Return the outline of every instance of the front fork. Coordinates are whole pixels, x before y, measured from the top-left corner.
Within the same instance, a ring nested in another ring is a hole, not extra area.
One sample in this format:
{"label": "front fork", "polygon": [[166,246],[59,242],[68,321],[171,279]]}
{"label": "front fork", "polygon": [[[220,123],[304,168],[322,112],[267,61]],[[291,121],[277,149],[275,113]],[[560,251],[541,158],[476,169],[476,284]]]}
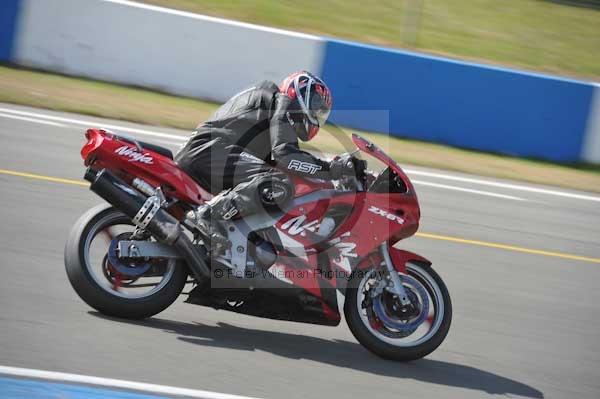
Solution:
{"label": "front fork", "polygon": [[397,295],[401,305],[406,306],[411,305],[411,302],[402,283],[401,279],[393,264],[389,251],[389,246],[386,240],[380,246],[380,251],[382,256],[389,275],[391,280],[391,285],[388,285],[387,289]]}

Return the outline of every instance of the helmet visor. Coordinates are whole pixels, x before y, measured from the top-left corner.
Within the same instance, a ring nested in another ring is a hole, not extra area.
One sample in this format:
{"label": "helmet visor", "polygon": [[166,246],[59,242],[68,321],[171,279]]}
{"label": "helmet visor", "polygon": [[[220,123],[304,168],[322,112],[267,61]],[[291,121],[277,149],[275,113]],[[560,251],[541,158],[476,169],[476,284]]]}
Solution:
{"label": "helmet visor", "polygon": [[324,126],[330,114],[331,108],[327,99],[325,96],[315,93],[314,92],[310,99],[309,110],[310,117],[312,123],[316,123],[319,126]]}

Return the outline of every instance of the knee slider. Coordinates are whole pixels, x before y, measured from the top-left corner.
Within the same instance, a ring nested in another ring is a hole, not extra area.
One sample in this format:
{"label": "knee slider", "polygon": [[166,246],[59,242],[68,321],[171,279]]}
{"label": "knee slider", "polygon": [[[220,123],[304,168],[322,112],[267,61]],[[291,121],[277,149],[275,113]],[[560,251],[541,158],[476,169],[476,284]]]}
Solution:
{"label": "knee slider", "polygon": [[266,206],[273,206],[280,207],[286,204],[293,196],[293,186],[287,177],[269,176],[264,178],[259,184],[258,189],[261,202]]}

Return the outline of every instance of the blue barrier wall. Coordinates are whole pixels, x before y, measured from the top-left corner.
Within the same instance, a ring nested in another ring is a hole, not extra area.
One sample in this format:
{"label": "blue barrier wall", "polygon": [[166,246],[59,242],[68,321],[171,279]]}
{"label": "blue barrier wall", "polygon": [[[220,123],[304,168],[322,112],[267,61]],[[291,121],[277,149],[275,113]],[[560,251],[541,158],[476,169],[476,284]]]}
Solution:
{"label": "blue barrier wall", "polygon": [[[324,80],[331,86],[334,96],[334,108],[341,110],[389,110],[389,134],[448,144],[467,148],[560,161],[579,161],[593,90],[591,84],[546,76],[460,62],[408,52],[398,51],[341,41],[331,40],[327,43],[323,69]],[[388,121],[377,120],[372,113],[359,113],[341,112],[332,114],[332,122],[360,129],[387,132]]]}
{"label": "blue barrier wall", "polygon": [[16,28],[17,18],[19,11],[20,0],[2,0],[2,3],[0,7],[0,61],[9,61],[11,58],[14,42]]}

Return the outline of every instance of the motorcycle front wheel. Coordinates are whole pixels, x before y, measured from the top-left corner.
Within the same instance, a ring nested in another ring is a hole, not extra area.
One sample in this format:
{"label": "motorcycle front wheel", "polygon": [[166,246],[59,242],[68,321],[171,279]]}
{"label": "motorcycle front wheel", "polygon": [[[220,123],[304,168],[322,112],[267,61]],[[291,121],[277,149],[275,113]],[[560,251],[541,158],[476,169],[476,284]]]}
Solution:
{"label": "motorcycle front wheel", "polygon": [[151,259],[123,262],[114,255],[114,246],[119,240],[128,239],[136,228],[126,215],[114,208],[107,205],[101,205],[91,209],[79,218],[71,230],[65,248],[65,266],[68,278],[75,291],[87,304],[105,315],[130,319],[140,319],[152,316],[164,310],[174,302],[183,290],[188,274],[187,268],[173,259]]}
{"label": "motorcycle front wheel", "polygon": [[425,357],[436,349],[444,340],[449,330],[452,317],[452,306],[448,290],[440,277],[430,266],[419,263],[407,263],[407,275],[399,274],[413,306],[409,312],[403,308],[395,296],[385,288],[388,276],[383,265],[376,266],[354,273],[346,291],[344,309],[346,321],[355,338],[367,349],[383,358],[399,361],[410,361]]}

